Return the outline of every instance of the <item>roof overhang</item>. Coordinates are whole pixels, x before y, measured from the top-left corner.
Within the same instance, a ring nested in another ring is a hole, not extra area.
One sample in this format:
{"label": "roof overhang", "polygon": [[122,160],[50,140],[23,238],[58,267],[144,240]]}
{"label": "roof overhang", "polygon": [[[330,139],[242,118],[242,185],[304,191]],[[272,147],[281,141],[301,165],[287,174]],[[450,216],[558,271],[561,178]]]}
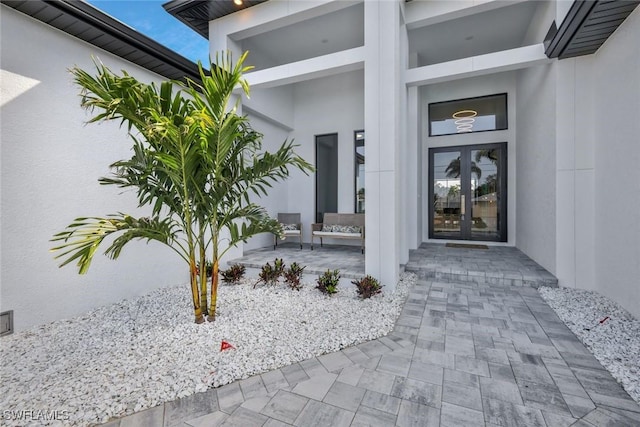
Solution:
{"label": "roof overhang", "polygon": [[209,21],[214,20],[252,6],[265,2],[266,0],[243,0],[241,5],[235,4],[233,0],[172,0],[162,5],[166,11],[204,37],[205,39],[209,40]]}
{"label": "roof overhang", "polygon": [[53,1],[31,0],[1,0],[1,3],[19,11],[91,44],[169,79],[185,81],[185,77],[200,83],[201,81],[197,65],[193,62],[99,10],[88,3],[82,1],[60,0]]}
{"label": "roof overhang", "polygon": [[551,27],[545,41],[546,48],[545,53],[549,58],[557,58],[562,59],[596,53],[599,48],[633,11],[640,2],[640,0],[575,0],[560,26],[556,31],[554,22]]}

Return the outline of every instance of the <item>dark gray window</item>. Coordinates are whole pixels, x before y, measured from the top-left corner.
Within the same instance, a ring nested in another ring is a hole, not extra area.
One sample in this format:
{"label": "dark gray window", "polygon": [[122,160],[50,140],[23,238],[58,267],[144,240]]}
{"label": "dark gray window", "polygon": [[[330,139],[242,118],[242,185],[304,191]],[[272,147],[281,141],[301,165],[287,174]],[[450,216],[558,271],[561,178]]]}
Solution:
{"label": "dark gray window", "polygon": [[507,93],[449,101],[429,104],[429,136],[436,136],[508,129],[507,110]]}
{"label": "dark gray window", "polygon": [[337,134],[316,135],[316,170],[315,174],[316,178],[316,222],[321,224],[325,212],[333,213],[338,212],[338,137]]}
{"label": "dark gray window", "polygon": [[359,131],[355,131],[354,136],[355,152],[354,150],[355,166],[355,213],[365,213],[365,134],[363,130]]}

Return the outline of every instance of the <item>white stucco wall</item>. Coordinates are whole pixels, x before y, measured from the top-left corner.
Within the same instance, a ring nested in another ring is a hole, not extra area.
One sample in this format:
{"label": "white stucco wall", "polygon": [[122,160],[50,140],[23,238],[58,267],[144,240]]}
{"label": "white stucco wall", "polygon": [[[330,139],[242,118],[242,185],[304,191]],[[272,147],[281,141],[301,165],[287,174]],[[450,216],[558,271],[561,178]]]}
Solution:
{"label": "white stucco wall", "polygon": [[291,129],[293,125],[294,112],[293,99],[293,85],[288,85],[279,87],[266,89],[250,89],[250,97],[248,100],[244,95],[242,102],[244,112],[251,114],[251,111],[262,115],[281,127]]}
{"label": "white stucco wall", "polygon": [[[557,62],[518,70],[517,75],[517,99],[516,108],[519,119],[516,135],[518,142],[518,149],[516,157],[517,167],[516,175],[517,179],[516,192],[518,196],[516,203],[516,246],[527,255],[552,273],[556,273],[556,194],[556,94]],[[540,43],[556,16],[556,5],[552,2],[540,2],[526,34],[524,44]]]}
{"label": "white stucco wall", "polygon": [[[253,129],[263,134],[263,141],[262,148],[264,151],[275,152],[282,144],[285,140],[289,139],[289,132],[286,130],[254,115],[247,115]],[[281,182],[274,183],[272,187],[267,189],[268,193],[268,197],[259,197],[253,196],[252,200],[261,206],[263,206],[272,217],[276,218],[279,212],[283,213],[287,212],[288,205],[287,201],[289,180]],[[270,233],[261,233],[248,240],[243,246],[243,250],[248,250],[273,245],[274,242],[273,237]]]}
{"label": "white stucco wall", "polygon": [[[640,107],[640,48],[637,43],[640,33],[640,12],[636,10],[595,54],[557,61],[553,66],[555,85],[555,128],[556,148],[555,199],[556,235],[555,244],[556,266],[554,273],[558,278],[560,286],[595,290],[619,303],[636,315],[640,316],[640,288],[637,283],[640,276],[640,224],[638,220],[640,208],[640,174],[636,165],[640,158],[640,148],[637,143],[640,126],[636,114]],[[552,80],[534,86],[539,98],[554,84]]]}
{"label": "white stucco wall", "polygon": [[521,70],[517,75],[517,112],[519,119],[516,135],[518,142],[518,148],[516,158],[516,191],[517,195],[516,206],[516,246],[522,251],[549,271],[555,274],[556,258],[556,164],[555,160],[556,140],[555,89],[555,63]]}
{"label": "white stucco wall", "polygon": [[49,251],[53,234],[62,231],[74,218],[84,215],[101,215],[121,211],[143,216],[145,212],[138,209],[135,194],[120,194],[122,190],[98,185],[97,179],[106,174],[110,163],[130,156],[129,143],[125,130],[119,129],[116,123],[83,125],[88,117],[79,105],[78,89],[73,84],[67,69],[75,65],[88,70],[92,68],[91,55],[98,55],[102,61],[115,71],[122,69],[145,81],[160,80],[158,76],[1,5],[1,77],[2,103],[1,108],[1,248],[0,310],[14,310],[16,330],[80,314],[92,308],[148,292],[159,287],[188,282],[187,266],[170,250],[158,244],[132,243],[124,249],[120,260],[112,261],[101,255],[97,256],[88,274],[80,277],[73,265],[60,269]]}
{"label": "white stucco wall", "polygon": [[577,286],[589,289],[594,287],[595,273],[594,256],[595,241],[594,230],[594,134],[593,95],[592,55],[558,61],[554,64],[555,76],[555,107],[556,171],[555,175],[556,201],[555,206],[556,228],[556,267],[554,273],[558,279],[560,286],[571,287]]}
{"label": "white stucco wall", "polygon": [[640,108],[640,9],[636,9],[592,58],[592,64],[577,64],[578,68],[589,65],[593,66],[593,86],[589,88],[584,86],[579,89],[593,91],[594,124],[594,138],[595,190],[593,194],[593,205],[595,209],[595,231],[578,229],[578,233],[595,233],[595,288],[601,293],[616,301],[640,318],[640,170],[640,121],[637,116]]}
{"label": "white stucco wall", "polygon": [[[506,72],[443,83],[421,87],[421,104],[422,150],[422,201],[423,241],[428,241],[429,217],[428,194],[429,190],[428,186],[429,172],[428,168],[429,148],[507,142],[507,151],[508,155],[507,164],[507,213],[508,245],[515,245],[516,239],[516,187],[517,183],[516,176],[517,165],[516,158],[516,125],[517,121],[516,96],[516,72]],[[428,107],[429,103],[495,94],[507,92],[508,112],[508,129],[504,130],[452,135],[429,137]],[[432,239],[437,242],[442,242],[442,239]]]}
{"label": "white stucco wall", "polygon": [[[364,129],[363,88],[363,78],[362,71],[356,71],[329,77],[294,84],[294,130],[289,134],[299,146],[298,153],[315,166],[315,135],[338,133],[338,211],[342,213],[353,213],[355,208],[354,155],[354,131]],[[310,241],[310,224],[315,222],[315,174],[307,176],[295,170],[288,182],[288,212],[301,212],[303,227],[305,227],[304,242]],[[347,244],[348,240],[343,240],[338,243]]]}

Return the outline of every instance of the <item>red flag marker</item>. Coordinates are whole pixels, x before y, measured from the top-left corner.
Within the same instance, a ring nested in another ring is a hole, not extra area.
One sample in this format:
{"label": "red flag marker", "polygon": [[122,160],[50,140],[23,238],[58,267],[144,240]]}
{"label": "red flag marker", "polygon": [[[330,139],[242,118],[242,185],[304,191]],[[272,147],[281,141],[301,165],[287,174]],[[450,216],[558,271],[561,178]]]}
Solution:
{"label": "red flag marker", "polygon": [[235,349],[235,347],[229,343],[223,340],[221,343],[221,347],[220,351],[228,350],[229,349]]}
{"label": "red flag marker", "polygon": [[584,328],[584,330],[589,331],[592,329],[593,329],[599,325],[601,325],[605,322],[611,318],[608,316],[607,316],[597,322],[599,323],[590,328]]}

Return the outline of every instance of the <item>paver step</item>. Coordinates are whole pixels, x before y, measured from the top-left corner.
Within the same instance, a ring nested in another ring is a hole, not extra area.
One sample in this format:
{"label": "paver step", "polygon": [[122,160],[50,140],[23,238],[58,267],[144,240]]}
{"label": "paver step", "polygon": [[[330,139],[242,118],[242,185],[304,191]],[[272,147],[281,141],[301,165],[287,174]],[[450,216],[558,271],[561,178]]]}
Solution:
{"label": "paver step", "polygon": [[516,248],[512,247],[489,247],[485,249],[457,248],[448,247],[442,244],[424,243],[418,249],[410,252],[410,259],[404,270],[417,274],[420,279],[450,282],[468,282],[499,286],[527,286],[537,288],[541,286],[558,287],[558,281],[556,277]]}

